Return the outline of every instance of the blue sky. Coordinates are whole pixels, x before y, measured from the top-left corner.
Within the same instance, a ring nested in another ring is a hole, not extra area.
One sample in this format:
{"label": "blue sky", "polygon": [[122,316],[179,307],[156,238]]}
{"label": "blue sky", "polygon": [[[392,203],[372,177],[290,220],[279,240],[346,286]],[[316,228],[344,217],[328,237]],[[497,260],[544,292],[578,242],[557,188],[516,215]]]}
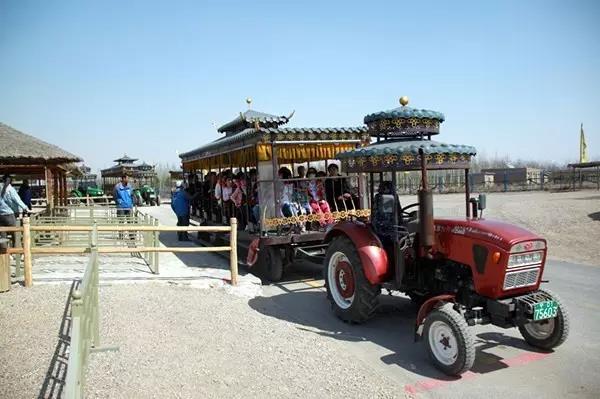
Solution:
{"label": "blue sky", "polygon": [[577,159],[579,124],[583,121],[591,157],[600,157],[600,1],[454,1],[424,2],[232,1],[46,1],[0,0],[0,121],[61,146],[83,157],[94,169],[106,167],[123,152],[149,162],[178,163],[176,151],[184,152],[219,137],[212,125],[225,123],[247,108],[243,100],[251,95],[254,109],[283,115],[297,110],[290,126],[353,126],[361,124],[365,114],[398,106],[398,96],[409,95],[411,106],[436,110],[447,115],[439,140],[475,145],[482,154],[539,160],[572,161]]}

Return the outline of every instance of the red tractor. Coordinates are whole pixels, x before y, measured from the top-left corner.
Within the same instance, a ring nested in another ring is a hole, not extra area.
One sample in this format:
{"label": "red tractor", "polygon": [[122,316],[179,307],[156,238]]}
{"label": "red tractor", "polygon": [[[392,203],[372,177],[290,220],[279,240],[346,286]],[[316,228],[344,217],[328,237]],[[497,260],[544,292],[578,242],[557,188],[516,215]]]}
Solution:
{"label": "red tractor", "polygon": [[[374,314],[382,288],[405,293],[420,306],[415,325],[415,338],[424,340],[431,359],[437,368],[448,375],[460,375],[471,368],[475,359],[474,339],[468,326],[491,323],[502,328],[517,327],[526,341],[534,347],[549,350],[564,342],[569,332],[568,312],[557,295],[540,288],[547,253],[546,240],[520,227],[501,222],[484,219],[485,197],[471,198],[468,181],[470,160],[476,150],[469,146],[444,144],[430,140],[431,136],[439,133],[439,125],[445,120],[442,113],[406,107],[408,101],[404,96],[398,109],[366,115],[365,122],[377,142],[365,147],[339,154],[344,170],[369,177],[371,218],[348,220],[335,224],[328,232],[325,239],[329,244],[325,259],[325,277],[328,297],[336,315],[345,322],[364,323]],[[464,170],[466,218],[433,218],[432,190],[428,187],[427,170],[449,170]],[[421,171],[421,181],[417,204],[400,204],[396,188],[400,172]]]}

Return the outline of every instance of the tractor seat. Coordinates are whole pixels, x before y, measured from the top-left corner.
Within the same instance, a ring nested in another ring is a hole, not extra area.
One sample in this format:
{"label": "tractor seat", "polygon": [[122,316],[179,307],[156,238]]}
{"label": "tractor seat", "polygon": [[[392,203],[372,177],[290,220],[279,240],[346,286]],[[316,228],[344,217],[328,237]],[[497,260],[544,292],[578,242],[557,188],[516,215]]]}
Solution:
{"label": "tractor seat", "polygon": [[375,195],[373,211],[372,224],[377,234],[382,237],[389,238],[393,238],[395,230],[394,225],[394,209],[395,199],[393,194],[383,194],[379,193]]}

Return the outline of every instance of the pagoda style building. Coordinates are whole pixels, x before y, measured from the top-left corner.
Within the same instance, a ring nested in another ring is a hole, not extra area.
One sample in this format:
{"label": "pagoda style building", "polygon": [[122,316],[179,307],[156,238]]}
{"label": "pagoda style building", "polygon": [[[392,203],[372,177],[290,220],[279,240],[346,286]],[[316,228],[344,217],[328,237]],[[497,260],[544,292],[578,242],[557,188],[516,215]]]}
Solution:
{"label": "pagoda style building", "polygon": [[107,169],[101,170],[102,184],[104,192],[110,194],[115,186],[120,180],[123,175],[128,175],[131,186],[138,188],[144,185],[149,185],[153,187],[157,182],[157,175],[155,170],[155,166],[148,164],[144,162],[140,164],[135,162],[139,159],[129,157],[126,153],[123,156],[113,161],[117,164]]}

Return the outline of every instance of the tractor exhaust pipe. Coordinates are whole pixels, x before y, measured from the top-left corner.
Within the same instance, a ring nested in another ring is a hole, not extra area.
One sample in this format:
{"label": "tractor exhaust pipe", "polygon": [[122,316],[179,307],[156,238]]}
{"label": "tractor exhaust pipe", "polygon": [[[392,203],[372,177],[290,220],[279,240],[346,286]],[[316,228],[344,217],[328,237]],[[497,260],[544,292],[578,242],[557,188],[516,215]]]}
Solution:
{"label": "tractor exhaust pipe", "polygon": [[419,232],[419,241],[424,255],[430,254],[431,249],[434,244],[434,230],[433,207],[433,202],[432,191],[428,189],[427,170],[427,159],[421,148],[419,151],[421,162],[422,189],[418,191],[419,209],[419,217],[420,221]]}

